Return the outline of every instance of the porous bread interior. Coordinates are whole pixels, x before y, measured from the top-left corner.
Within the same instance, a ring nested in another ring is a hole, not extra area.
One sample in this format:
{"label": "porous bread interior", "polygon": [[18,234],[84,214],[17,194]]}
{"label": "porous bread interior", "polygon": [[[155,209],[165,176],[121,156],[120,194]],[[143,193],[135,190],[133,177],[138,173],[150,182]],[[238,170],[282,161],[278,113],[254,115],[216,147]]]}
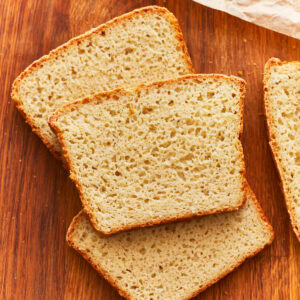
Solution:
{"label": "porous bread interior", "polygon": [[47,60],[43,61],[42,66],[35,69],[24,76],[19,83],[17,92],[21,103],[21,108],[31,120],[33,126],[40,130],[41,135],[45,137],[56,152],[60,152],[61,148],[56,137],[49,127],[48,122],[49,115],[62,105],[92,94],[121,87],[127,87],[157,80],[167,79],[192,72],[182,47],[182,41],[178,40],[178,34],[170,20],[170,16],[176,20],[172,15],[155,10],[136,14],[130,18],[122,19],[87,38],[81,39],[66,48],[57,55],[50,55]]}
{"label": "porous bread interior", "polygon": [[105,233],[115,232],[130,227],[140,226],[183,217],[237,208],[242,205],[244,192],[243,187],[243,159],[240,147],[241,113],[240,109],[241,93],[241,82],[227,77],[202,76],[198,75],[156,85],[152,85],[129,91],[121,91],[91,98],[88,103],[78,103],[64,108],[54,116],[53,126],[58,128],[58,133],[71,166],[71,178],[78,184],[84,206],[96,228]]}
{"label": "porous bread interior", "polygon": [[218,280],[239,265],[243,260],[261,250],[266,244],[270,244],[273,238],[273,232],[271,226],[262,218],[262,214],[248,190],[247,200],[243,208],[234,212],[208,216],[199,218],[189,221],[157,226],[151,228],[137,229],[107,237],[104,237],[93,228],[87,216],[82,212],[71,224],[67,238],[69,244],[84,255],[94,267],[116,286],[121,294],[129,299],[146,299],[150,300],[159,299],[188,299]]}
{"label": "porous bread interior", "polygon": [[289,204],[295,223],[298,229],[298,238],[300,238],[300,137],[300,62],[290,62],[292,63],[275,64],[270,66],[269,74],[269,78],[267,82],[269,111],[271,118],[269,126],[272,126],[271,144],[273,141],[276,145],[281,168],[284,173],[283,186],[284,191],[291,200]]}

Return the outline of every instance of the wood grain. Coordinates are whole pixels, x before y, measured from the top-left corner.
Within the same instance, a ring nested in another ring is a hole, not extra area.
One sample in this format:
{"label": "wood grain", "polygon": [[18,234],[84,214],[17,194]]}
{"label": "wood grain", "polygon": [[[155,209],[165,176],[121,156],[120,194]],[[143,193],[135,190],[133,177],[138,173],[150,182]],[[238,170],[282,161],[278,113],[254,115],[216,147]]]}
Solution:
{"label": "wood grain", "polygon": [[274,166],[268,145],[263,110],[263,90],[262,81],[263,65],[269,57],[274,56],[286,60],[300,60],[300,41],[262,28],[225,14],[188,1],[172,0],[166,1],[72,0],[68,1],[52,0],[37,1],[31,0],[0,0],[0,82],[2,97],[0,110],[0,299],[120,299],[116,292],[77,254],[65,244],[65,236],[67,228],[72,218],[81,209],[77,191],[59,162],[54,159],[24,121],[11,102],[10,89],[14,78],[31,62],[72,37],[114,17],[138,7],[155,4],[165,6],[177,16],[181,25],[196,71],[206,73],[242,74],[248,83],[245,104],[245,129],[243,141],[247,170],[247,177],[263,208],[274,227],[276,236],[273,244],[255,257],[247,261],[238,269],[197,297],[199,299],[300,299],[300,263],[300,245],[292,231],[279,185],[279,178]]}

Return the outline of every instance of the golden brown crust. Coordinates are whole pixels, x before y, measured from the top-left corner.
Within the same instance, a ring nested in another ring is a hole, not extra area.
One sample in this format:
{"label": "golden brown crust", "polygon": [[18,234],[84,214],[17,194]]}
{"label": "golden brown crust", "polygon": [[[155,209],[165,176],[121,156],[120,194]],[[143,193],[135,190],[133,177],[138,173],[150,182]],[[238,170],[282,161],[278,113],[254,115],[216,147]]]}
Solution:
{"label": "golden brown crust", "polygon": [[186,63],[190,73],[194,73],[194,70],[191,59],[188,52],[179,23],[175,16],[164,7],[154,6],[149,6],[140,8],[115,18],[83,34],[71,39],[66,43],[49,52],[50,53],[35,61],[22,72],[14,81],[12,87],[11,96],[16,105],[17,109],[21,112],[27,123],[32,127],[32,131],[38,135],[56,159],[62,160],[62,154],[56,151],[45,135],[43,135],[39,128],[35,124],[35,120],[25,112],[22,100],[17,92],[22,79],[41,67],[42,67],[44,62],[62,54],[66,49],[75,44],[79,43],[83,40],[91,37],[94,35],[104,31],[115,24],[123,20],[129,19],[138,14],[152,13],[156,13],[164,16],[174,28],[176,35],[185,57]]}
{"label": "golden brown crust", "polygon": [[[204,286],[200,289],[196,291],[191,293],[192,294],[186,298],[189,299],[194,297],[205,290],[218,281],[230,273],[240,265],[248,258],[252,257],[269,245],[273,242],[274,238],[274,232],[272,227],[270,223],[265,216],[261,207],[254,193],[246,181],[246,192],[249,192],[258,212],[260,216],[262,221],[265,222],[271,235],[270,239],[262,248],[258,249],[254,252],[251,253],[243,258],[228,270],[227,270],[216,278],[216,279]],[[72,221],[68,230],[66,239],[68,244],[79,253],[91,264],[93,268],[109,282],[112,286],[116,288],[120,295],[127,299],[131,299],[127,292],[123,290],[118,286],[118,282],[114,281],[100,266],[95,264],[89,256],[88,254],[78,248],[73,242],[73,234],[77,223],[80,218],[84,213],[83,209],[78,214]]]}
{"label": "golden brown crust", "polygon": [[[240,101],[239,106],[241,117],[239,135],[242,135],[243,127],[243,105],[246,91],[245,88],[246,83],[243,79],[235,76],[229,76],[221,74],[189,74],[165,80],[157,81],[156,82],[144,83],[134,87],[125,89],[126,88],[120,88],[110,91],[97,93],[93,95],[88,96],[79,100],[68,103],[62,106],[53,113],[49,118],[49,125],[51,126],[54,121],[58,118],[60,114],[63,114],[71,110],[74,110],[76,106],[93,102],[100,103],[106,98],[110,97],[118,93],[126,94],[146,88],[159,87],[163,86],[165,84],[175,83],[179,81],[189,79],[193,79],[200,83],[203,81],[210,79],[216,81],[219,79],[224,79],[230,82],[234,81],[236,84],[240,85],[241,97]],[[55,131],[55,127],[51,129]]]}
{"label": "golden brown crust", "polygon": [[264,73],[264,81],[263,79],[264,87],[264,104],[267,124],[269,143],[274,162],[280,178],[281,180],[280,185],[285,201],[290,218],[291,223],[294,231],[299,241],[300,241],[300,228],[297,227],[296,218],[292,205],[293,198],[285,176],[284,170],[281,164],[281,158],[278,144],[277,144],[275,136],[276,136],[275,130],[274,121],[272,117],[270,105],[270,95],[268,83],[270,77],[271,67],[276,65],[280,66],[285,64],[298,63],[300,62],[290,62],[282,61],[277,58],[270,58],[267,62],[265,66]]}
{"label": "golden brown crust", "polygon": [[[136,223],[132,225],[124,226],[118,229],[114,229],[109,231],[104,231],[98,226],[95,218],[92,213],[88,210],[87,205],[83,205],[83,209],[88,216],[95,229],[101,233],[106,236],[108,236],[121,232],[128,231],[135,228],[141,228],[148,227],[156,225],[161,225],[174,222],[181,222],[186,220],[195,218],[201,216],[205,216],[207,215],[223,213],[236,211],[243,207],[243,206],[245,202],[244,196],[240,205],[236,207],[223,209],[214,209],[204,212],[196,213],[192,213],[176,217],[164,218],[166,219],[152,221],[141,223]],[[81,191],[80,194],[82,194]]]}
{"label": "golden brown crust", "polygon": [[91,213],[88,202],[86,200],[81,188],[76,171],[69,156],[67,148],[63,138],[63,133],[57,125],[56,122],[60,115],[72,110],[77,106],[83,105],[95,101],[98,103],[102,101],[106,98],[119,93],[126,94],[146,88],[155,87],[159,87],[165,84],[174,83],[179,81],[183,81],[187,79],[193,79],[199,82],[206,80],[218,80],[220,77],[229,81],[233,81],[239,85],[241,93],[239,105],[241,119],[240,123],[239,138],[241,138],[243,127],[243,105],[245,94],[245,81],[237,77],[214,74],[192,74],[170,79],[165,81],[153,82],[149,84],[143,84],[137,87],[130,89],[117,89],[113,91],[105,92],[90,96],[75,102],[64,105],[49,117],[49,125],[56,134],[58,138],[62,148],[64,156],[69,165],[71,175],[70,176],[79,191],[84,210],[89,217],[95,229],[106,235],[110,235],[122,231],[130,230],[130,229],[138,227],[145,227],[177,221],[188,219],[194,217],[218,213],[228,212],[238,210],[243,206],[246,200],[246,191],[245,166],[243,156],[243,149],[240,141],[238,142],[237,147],[240,154],[242,166],[241,167],[241,175],[243,182],[243,197],[241,202],[235,207],[223,209],[213,209],[209,211],[197,213],[182,215],[165,219],[135,224],[108,231],[104,231],[99,227],[93,214]]}

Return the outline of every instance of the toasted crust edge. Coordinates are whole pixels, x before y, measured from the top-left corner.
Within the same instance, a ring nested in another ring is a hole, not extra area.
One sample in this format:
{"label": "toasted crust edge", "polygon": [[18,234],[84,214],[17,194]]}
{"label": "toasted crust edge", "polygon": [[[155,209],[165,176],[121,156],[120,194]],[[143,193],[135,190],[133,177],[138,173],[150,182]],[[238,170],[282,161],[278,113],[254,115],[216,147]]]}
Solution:
{"label": "toasted crust edge", "polygon": [[[123,20],[129,19],[140,13],[156,13],[164,16],[170,23],[173,27],[176,33],[176,37],[183,51],[186,63],[190,73],[195,73],[193,66],[179,23],[176,17],[166,8],[158,6],[147,6],[145,7],[139,8],[114,18],[107,22],[100,25],[99,26],[71,39],[67,42],[58,47],[34,62],[25,69],[14,81],[12,85],[11,97],[15,104],[27,123],[31,126],[33,132],[38,135],[56,159],[63,161],[62,154],[54,149],[54,146],[49,141],[45,135],[43,135],[39,127],[35,126],[35,120],[26,114],[22,100],[18,93],[18,89],[22,79],[36,70],[43,66],[43,62],[47,61],[52,58],[57,56],[64,52],[64,50],[73,45],[102,31]],[[65,169],[67,167],[64,163]]]}
{"label": "toasted crust edge", "polygon": [[[243,258],[235,265],[221,274],[214,280],[202,287],[202,288],[191,293],[192,294],[186,298],[189,299],[194,297],[208,288],[230,273],[243,263],[245,260],[254,256],[272,243],[274,239],[274,231],[271,224],[266,217],[254,193],[246,181],[246,192],[249,192],[258,212],[260,216],[262,221],[266,224],[271,235],[269,241],[262,247],[258,249],[254,252],[250,253]],[[92,260],[86,252],[81,250],[76,246],[72,240],[76,225],[81,216],[81,215],[85,214],[82,209],[73,219],[71,223],[67,232],[66,239],[68,245],[78,252],[78,253],[82,255],[84,259],[88,261],[95,270],[101,275],[117,290],[119,294],[127,299],[132,299],[128,293],[120,288],[117,282],[111,278],[107,272],[93,262]]]}
{"label": "toasted crust edge", "polygon": [[[175,78],[173,78],[168,80],[143,84],[134,88],[128,89],[118,89],[111,91],[100,93],[65,105],[52,114],[49,119],[49,125],[56,134],[61,145],[64,156],[70,168],[70,177],[74,182],[79,192],[83,207],[84,210],[89,217],[91,222],[96,230],[100,231],[103,235],[109,235],[139,227],[145,227],[177,221],[184,220],[195,217],[217,213],[220,213],[234,211],[240,209],[244,204],[246,200],[246,190],[245,165],[242,146],[240,141],[243,130],[243,104],[245,96],[245,82],[243,79],[233,76],[229,76],[217,74],[191,74]],[[63,134],[56,122],[60,115],[81,105],[95,101],[100,102],[104,99],[115,94],[120,93],[130,94],[130,93],[144,88],[155,87],[159,87],[165,84],[169,84],[188,79],[193,79],[197,81],[210,79],[215,80],[220,78],[225,79],[229,81],[233,81],[240,86],[240,98],[239,107],[240,119],[239,140],[236,146],[240,154],[241,166],[242,188],[243,196],[239,204],[230,208],[220,209],[213,209],[208,211],[176,216],[165,219],[133,224],[121,227],[117,229],[115,228],[108,231],[102,228],[101,227],[92,213],[83,193],[74,167],[71,158],[69,157],[67,148],[63,138]]]}
{"label": "toasted crust edge", "polygon": [[282,191],[292,226],[298,240],[300,242],[300,228],[297,227],[296,221],[296,217],[292,207],[292,203],[293,199],[290,189],[285,178],[285,174],[282,166],[280,161],[281,157],[280,154],[279,147],[276,141],[276,134],[274,130],[274,121],[272,117],[270,105],[270,98],[269,87],[268,85],[271,71],[271,67],[276,65],[280,66],[286,64],[300,63],[300,62],[296,61],[289,62],[285,61],[281,61],[280,59],[272,57],[266,62],[264,70],[264,77],[263,81],[264,87],[264,105],[266,118],[266,122],[269,142],[274,163],[280,178],[280,187]]}

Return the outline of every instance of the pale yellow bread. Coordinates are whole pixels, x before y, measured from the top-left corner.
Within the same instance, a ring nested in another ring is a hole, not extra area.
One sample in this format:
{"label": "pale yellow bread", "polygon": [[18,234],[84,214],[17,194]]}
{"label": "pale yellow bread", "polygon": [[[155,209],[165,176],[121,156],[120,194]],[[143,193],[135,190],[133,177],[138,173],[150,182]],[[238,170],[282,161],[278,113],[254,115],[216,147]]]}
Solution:
{"label": "pale yellow bread", "polygon": [[274,236],[273,229],[266,219],[252,191],[247,186],[247,200],[243,208],[235,212],[207,216],[187,221],[134,230],[106,237],[96,231],[83,211],[76,216],[70,225],[67,236],[67,243],[76,250],[107,280],[116,288],[121,295],[128,299],[150,300],[183,299],[188,299],[196,295],[223,277],[241,264],[245,259],[254,255],[272,242]]}
{"label": "pale yellow bread", "polygon": [[65,157],[69,164],[71,176],[80,191],[82,203],[96,229],[106,234],[110,234],[136,227],[147,226],[194,216],[234,210],[241,207],[245,199],[244,161],[240,139],[243,115],[242,111],[246,85],[242,79],[221,75],[189,75],[180,78],[145,85],[129,90],[120,90],[99,94],[65,106],[60,109],[51,117],[50,122],[61,143]]}
{"label": "pale yellow bread", "polygon": [[122,87],[129,87],[152,81],[162,80],[194,72],[192,64],[177,19],[167,9],[156,6],[149,6],[131,12],[116,18],[86,33],[71,40],[30,65],[14,82],[11,95],[18,108],[34,131],[43,141],[50,150],[57,158],[61,158],[61,149],[55,135],[48,126],[48,116],[62,105],[92,94]]}
{"label": "pale yellow bread", "polygon": [[281,178],[282,185],[282,189],[293,229],[300,242],[300,61],[287,62],[283,62],[276,58],[272,58],[265,64],[264,81],[264,87],[265,95],[264,97],[266,116],[269,134],[269,140],[274,159]]}

